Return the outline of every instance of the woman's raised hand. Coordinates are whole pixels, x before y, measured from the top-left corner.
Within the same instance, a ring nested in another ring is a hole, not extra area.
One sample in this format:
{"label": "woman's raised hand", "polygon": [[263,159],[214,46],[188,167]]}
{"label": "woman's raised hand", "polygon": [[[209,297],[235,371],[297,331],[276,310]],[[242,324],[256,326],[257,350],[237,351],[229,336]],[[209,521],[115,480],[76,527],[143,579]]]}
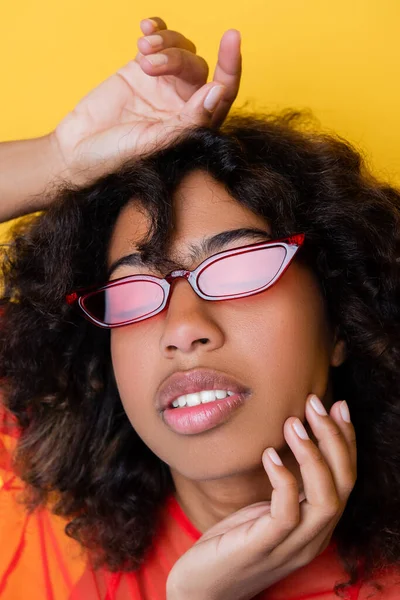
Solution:
{"label": "woman's raised hand", "polygon": [[171,141],[187,128],[201,125],[217,127],[222,124],[238,92],[241,74],[240,33],[236,30],[228,30],[223,35],[220,44],[217,64],[212,82],[207,83],[209,68],[205,60],[196,54],[196,46],[181,33],[167,29],[166,23],[159,17],[141,21],[140,26],[145,36],[138,40],[139,51],[135,58],[83,98],[72,112],[67,115],[54,131],[54,147],[58,148],[64,169],[63,178],[78,184],[84,184],[116,168],[125,160],[134,156],[141,156]]}
{"label": "woman's raised hand", "polygon": [[210,528],[175,564],[169,574],[167,582],[167,600],[249,600],[299,568],[309,563],[326,548],[343,511],[356,479],[356,451],[355,434],[345,402],[335,402],[328,415],[319,400],[309,396],[306,405],[306,417],[318,443],[314,444],[308,436],[300,420],[294,417],[287,419],[284,426],[284,436],[299,464],[303,483],[305,499],[299,504],[299,487],[293,474],[280,463],[279,457],[273,449],[266,449],[262,456],[263,465],[273,487],[271,503],[259,502],[237,511]]}

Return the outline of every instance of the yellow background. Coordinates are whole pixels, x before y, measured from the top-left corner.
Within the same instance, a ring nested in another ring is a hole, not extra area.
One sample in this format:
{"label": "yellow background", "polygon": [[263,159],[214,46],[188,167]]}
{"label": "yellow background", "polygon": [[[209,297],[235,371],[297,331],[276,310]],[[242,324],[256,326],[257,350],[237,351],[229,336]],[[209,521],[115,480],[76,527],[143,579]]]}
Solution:
{"label": "yellow background", "polygon": [[135,56],[137,38],[141,35],[138,22],[144,17],[161,16],[170,28],[180,31],[193,40],[199,53],[208,60],[212,77],[220,37],[226,29],[237,28],[242,32],[243,72],[242,87],[235,106],[249,102],[248,108],[273,110],[285,107],[311,108],[324,128],[334,130],[354,143],[363,151],[375,173],[395,184],[400,183],[400,0],[218,0],[202,0],[198,3],[173,0],[138,2],[131,0],[0,0],[0,109],[0,140],[6,140],[37,136],[48,132],[93,87]]}

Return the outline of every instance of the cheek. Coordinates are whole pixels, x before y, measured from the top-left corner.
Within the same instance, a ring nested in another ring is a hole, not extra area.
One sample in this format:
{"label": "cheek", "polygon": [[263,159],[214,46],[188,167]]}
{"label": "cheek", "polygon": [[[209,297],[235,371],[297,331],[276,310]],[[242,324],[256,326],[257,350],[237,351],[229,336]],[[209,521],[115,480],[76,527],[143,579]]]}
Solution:
{"label": "cheek", "polygon": [[154,384],[154,339],[149,335],[142,334],[140,325],[137,324],[114,330],[111,333],[111,356],[115,378],[122,403],[135,429],[138,421],[147,418],[150,410],[156,411],[148,397],[149,392]]}
{"label": "cheek", "polygon": [[[252,402],[239,418],[210,433],[206,445],[201,437],[188,441],[168,431],[157,416],[153,401],[155,389],[165,372],[165,364],[160,354],[160,340],[163,329],[163,318],[111,331],[111,352],[115,376],[122,403],[132,425],[145,444],[165,462],[190,478],[220,477],[258,464],[261,453],[268,446],[283,448],[284,441],[282,427],[285,420],[292,415],[303,417],[306,397],[312,391],[323,397],[328,384],[331,335],[326,319],[323,300],[318,288],[311,278],[292,269],[277,285],[266,293],[240,300],[229,302],[214,303],[210,313],[223,332],[225,344],[209,356],[200,356],[202,363],[236,375],[254,390]],[[241,448],[238,453],[233,453],[232,448]]]}
{"label": "cheek", "polygon": [[[306,280],[300,287],[293,276],[291,281],[288,277],[284,285],[273,288],[267,293],[246,299],[242,307],[232,305],[231,322],[237,324],[231,328],[233,345],[237,347],[251,370],[253,376],[265,390],[272,392],[272,397],[280,397],[283,393],[288,401],[290,397],[301,398],[304,404],[306,395],[312,391],[323,396],[327,389],[330,367],[331,333],[326,317],[323,299],[315,282]],[[297,290],[295,295],[290,289]]]}

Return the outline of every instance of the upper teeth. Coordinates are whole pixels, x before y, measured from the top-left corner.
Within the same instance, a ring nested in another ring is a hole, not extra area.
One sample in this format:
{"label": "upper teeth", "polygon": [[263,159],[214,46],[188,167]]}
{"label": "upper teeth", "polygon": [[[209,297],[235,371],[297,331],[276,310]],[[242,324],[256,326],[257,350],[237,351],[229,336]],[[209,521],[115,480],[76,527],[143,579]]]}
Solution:
{"label": "upper teeth", "polygon": [[205,390],[198,393],[192,393],[185,395],[180,396],[173,401],[172,406],[174,407],[193,406],[214,401],[217,399],[223,399],[229,396],[234,395],[234,392],[225,390]]}

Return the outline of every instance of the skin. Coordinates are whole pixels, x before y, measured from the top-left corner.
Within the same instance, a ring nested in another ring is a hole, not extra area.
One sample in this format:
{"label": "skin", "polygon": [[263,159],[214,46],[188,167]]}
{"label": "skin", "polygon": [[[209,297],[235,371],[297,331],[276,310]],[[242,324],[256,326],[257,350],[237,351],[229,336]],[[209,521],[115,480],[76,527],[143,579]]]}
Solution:
{"label": "skin", "polygon": [[[60,173],[63,180],[69,180],[75,184],[86,184],[115,169],[132,156],[142,156],[169,142],[186,129],[195,126],[219,127],[225,119],[238,93],[241,76],[240,32],[234,29],[225,31],[220,41],[216,65],[212,81],[207,82],[209,68],[205,59],[197,55],[194,43],[179,32],[167,29],[165,21],[158,17],[141,21],[140,26],[145,36],[140,38],[137,43],[139,51],[136,56],[82,99],[49,136],[42,139],[47,150],[46,157],[57,163],[53,170]],[[156,64],[156,59],[165,58],[163,64]],[[209,97],[212,90],[213,103]]]}
{"label": "skin", "polygon": [[[203,532],[241,508],[257,502],[270,500],[273,486],[265,472],[261,456],[267,447],[274,447],[298,483],[297,497],[303,486],[299,465],[284,436],[284,425],[290,416],[304,421],[307,395],[316,393],[328,408],[332,405],[330,370],[344,361],[344,346],[337,340],[327,319],[324,302],[316,278],[306,266],[294,261],[276,285],[265,292],[249,298],[222,302],[208,302],[198,297],[185,280],[179,280],[175,286],[168,309],[153,318],[111,331],[112,363],[122,402],[133,427],[154,453],[170,466],[178,501],[194,525]],[[184,371],[200,367],[212,368],[233,376],[253,391],[249,400],[222,425],[196,435],[178,435],[164,423],[155,407],[155,395],[162,382],[175,371]],[[224,231],[245,227],[257,227],[269,231],[267,223],[234,200],[221,185],[205,173],[198,171],[188,175],[176,192],[174,200],[175,228],[169,256],[191,270],[198,265],[189,260],[189,245],[200,243],[203,238]],[[130,204],[121,213],[115,226],[109,249],[109,264],[134,250],[148,229],[148,218],[140,207]],[[113,272],[112,279],[140,272],[161,275],[156,269],[131,267],[124,265]],[[262,240],[245,237],[222,248],[227,249]],[[208,344],[198,343],[199,338],[208,338]]]}
{"label": "skin", "polygon": [[[240,301],[213,303],[201,301],[183,280],[176,285],[169,311],[149,321],[112,331],[113,362],[123,403],[133,426],[156,454],[170,465],[177,496],[189,518],[204,535],[176,562],[167,580],[167,600],[247,600],[312,559],[327,545],[355,481],[356,452],[353,426],[341,417],[342,402],[333,403],[328,414],[317,415],[307,394],[311,390],[319,394],[328,408],[332,402],[328,371],[344,359],[344,346],[329,327],[318,287],[310,272],[294,263],[275,288],[260,296]],[[125,160],[160,147],[189,127],[198,125],[221,126],[239,90],[241,72],[240,33],[230,29],[222,35],[213,80],[207,84],[208,66],[188,37],[169,29],[163,20],[154,16],[139,23],[145,36],[139,39],[137,57],[87,95],[52,133],[39,139],[0,144],[1,162],[8,165],[0,182],[3,205],[0,215],[2,221],[48,207],[36,201],[50,182],[60,179],[75,185],[84,185],[119,167]],[[168,430],[154,408],[154,396],[158,384],[176,370],[184,370],[206,365],[233,374],[253,389],[250,401],[222,426],[199,436],[179,436]],[[176,233],[171,249],[171,257],[187,263],[188,246],[203,236],[233,228],[252,225],[269,227],[226,195],[222,188],[200,174],[192,174],[176,193]],[[110,262],[129,252],[149,227],[144,213],[131,205],[120,216],[110,249]],[[298,438],[293,427],[298,418],[307,420],[314,441]],[[268,446],[278,448],[286,466],[273,464]],[[161,55],[169,60],[158,67],[153,60]],[[305,500],[299,504],[299,490],[304,490]],[[199,337],[208,339],[207,345],[198,345]],[[208,102],[211,89],[214,102]],[[240,245],[256,240],[241,240]]]}
{"label": "skin", "polygon": [[[153,149],[171,141],[188,127],[197,126],[219,127],[224,121],[239,90],[241,71],[240,33],[234,29],[226,30],[220,40],[217,59],[212,81],[208,82],[209,66],[204,58],[197,55],[195,44],[180,32],[167,29],[165,21],[157,16],[140,22],[141,32],[146,34],[137,41],[139,51],[135,57],[85,96],[52,132],[39,138],[0,143],[0,223],[17,217],[46,209],[53,203],[58,194],[47,193],[65,183],[75,186],[85,185],[118,168],[127,160],[135,156],[142,156]],[[154,59],[162,57],[168,61],[161,65],[154,64]],[[209,93],[213,100],[210,105]]]}
{"label": "skin", "polygon": [[[184,280],[176,284],[168,311],[151,320],[112,331],[112,358],[122,399],[130,421],[151,449],[170,466],[179,502],[196,527],[205,534],[178,560],[168,575],[167,600],[248,600],[310,561],[327,546],[356,479],[356,456],[355,435],[343,401],[333,403],[328,372],[344,360],[344,346],[329,327],[317,282],[306,268],[294,263],[275,287],[256,297],[228,302],[210,303],[198,298]],[[212,83],[207,83],[208,65],[202,57],[197,56],[194,44],[179,32],[171,31],[163,20],[156,17],[140,22],[145,37],[138,40],[138,56],[81,101],[51,135],[42,138],[49,160],[55,160],[62,179],[85,184],[119,166],[126,158],[147,153],[193,125],[221,126],[238,92],[241,74],[240,33],[234,29],[223,33]],[[222,426],[198,436],[179,436],[167,428],[154,407],[154,395],[159,384],[175,371],[190,369],[205,365],[233,374],[253,390],[248,403]],[[219,185],[198,173],[189,176],[176,193],[176,232],[170,255],[190,269],[188,247],[206,235],[248,225],[269,227],[230,198]],[[120,215],[110,249],[110,262],[130,252],[149,227],[145,214],[132,204]],[[310,390],[318,394],[330,410],[319,415],[311,404]],[[300,424],[303,419],[312,439],[298,437],[293,426]],[[285,466],[273,463],[270,453],[274,446],[280,453]],[[216,83],[219,90],[211,106],[206,99]],[[161,54],[169,60],[159,67],[152,60]],[[33,196],[40,190],[27,178]],[[299,492],[303,490],[305,499],[299,504]],[[153,47],[155,33],[161,45]],[[200,345],[198,339],[207,337],[208,343]],[[231,246],[254,242],[253,238]]]}

